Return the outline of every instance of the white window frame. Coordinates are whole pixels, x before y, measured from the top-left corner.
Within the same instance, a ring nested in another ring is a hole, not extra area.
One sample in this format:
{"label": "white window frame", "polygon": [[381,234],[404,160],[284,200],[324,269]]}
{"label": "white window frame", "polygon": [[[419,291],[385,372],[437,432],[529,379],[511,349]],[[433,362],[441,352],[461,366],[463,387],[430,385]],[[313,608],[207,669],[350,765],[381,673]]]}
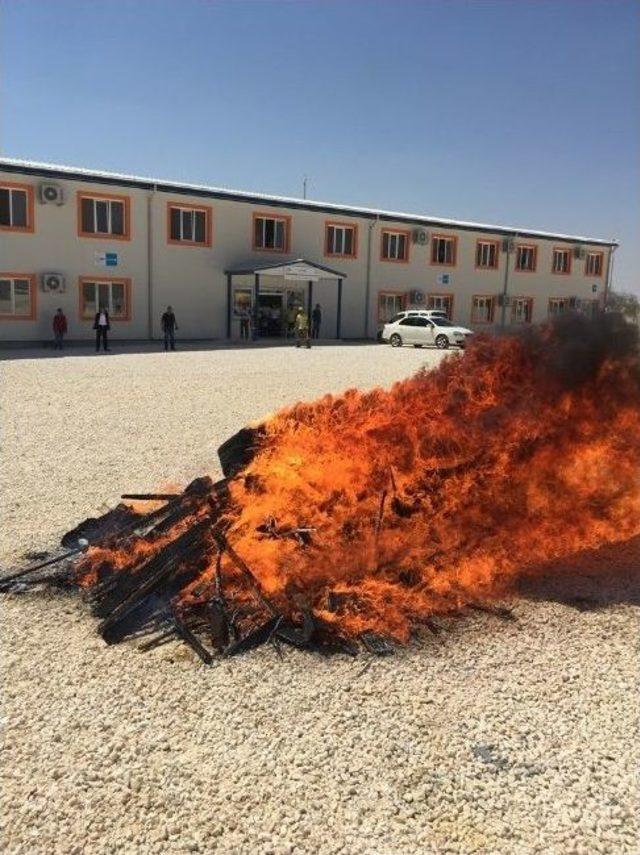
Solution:
{"label": "white window frame", "polygon": [[[383,261],[395,261],[404,262],[408,260],[408,234],[404,231],[399,231],[384,229],[382,232],[382,252],[381,256]],[[398,254],[401,241],[404,240],[404,253],[401,255]],[[385,256],[385,238],[387,247],[387,253]]]}
{"label": "white window frame", "polygon": [[[285,217],[270,216],[259,214],[254,216],[253,229],[254,250],[265,251],[286,252],[288,245],[288,232],[289,220]],[[266,246],[266,225],[268,221],[274,222],[274,246]],[[283,245],[279,246],[275,245],[275,240],[277,233],[277,223],[282,223],[283,229]],[[255,240],[256,234],[256,223],[261,220],[261,241],[259,245]]]}
{"label": "white window frame", "polygon": [[[585,275],[592,277],[598,277],[602,276],[604,265],[604,253],[599,251],[590,251],[592,252],[587,252],[585,260]],[[597,258],[600,268],[598,272],[594,272],[590,268]]]}
{"label": "white window frame", "polygon": [[[128,207],[125,201],[121,199],[111,198],[92,197],[90,194],[82,194],[80,204],[81,230],[84,235],[106,235],[117,238],[122,238],[127,236],[128,232],[127,211]],[[91,201],[93,205],[93,217],[94,231],[88,231],[84,227],[82,206],[85,201]],[[115,204],[122,206],[122,219],[123,229],[122,233],[113,233],[113,215],[112,206]],[[107,231],[100,231],[97,229],[98,221],[98,204],[105,204],[107,207]]]}
{"label": "white window frame", "polygon": [[[515,272],[535,272],[537,268],[537,248],[535,245],[523,244],[518,244],[516,247],[516,253]],[[530,253],[532,264],[532,266],[520,267],[519,262],[522,253]]]}
{"label": "white window frame", "polygon": [[[10,283],[11,309],[9,312],[3,312],[0,308],[0,316],[9,319],[29,319],[33,318],[34,306],[33,279],[27,276],[9,276],[0,274],[0,281]],[[16,314],[15,288],[16,282],[26,282],[28,291],[29,305],[28,313]]]}
{"label": "white window frame", "polygon": [[[493,323],[495,308],[495,297],[492,295],[474,295],[472,298],[471,323],[482,324],[489,324]],[[487,307],[488,311],[486,320],[485,318],[478,317],[478,309]]]}
{"label": "white window frame", "polygon": [[[569,249],[559,248],[553,248],[552,265],[552,273],[560,275],[569,275],[571,272],[571,252]],[[566,267],[558,268],[556,262],[557,258],[562,256],[566,257]]]}
{"label": "white window frame", "polygon": [[[533,299],[529,297],[514,297],[512,300],[512,323],[521,324],[530,324],[532,321]],[[525,317],[526,311],[526,307],[528,307],[529,318]],[[522,308],[521,316],[519,316],[518,310]]]}
{"label": "white window frame", "polygon": [[[432,237],[431,258],[431,264],[435,266],[447,266],[452,267],[456,265],[457,259],[457,240],[455,236],[441,235],[435,235]],[[434,256],[438,254],[436,248],[436,243],[443,242],[447,244],[449,251],[445,250],[445,261],[434,260]],[[451,260],[446,260],[448,256]]]}
{"label": "white window frame", "polygon": [[[29,193],[27,189],[12,187],[0,184],[0,189],[9,192],[9,224],[0,226],[2,229],[28,230],[31,226],[30,219],[30,214]],[[14,225],[14,207],[13,198],[16,193],[24,194],[25,198],[25,203],[26,221],[24,225]]]}
{"label": "white window frame", "polygon": [[[101,311],[100,302],[100,286],[108,286],[108,301],[109,305],[106,307],[111,320],[127,320],[129,317],[129,303],[130,297],[129,290],[130,286],[127,280],[115,278],[113,280],[95,279],[88,276],[83,278],[80,284],[81,292],[81,317],[86,320],[91,318],[95,313]],[[124,292],[124,314],[115,314],[113,307],[113,285],[123,286]],[[96,290],[95,312],[89,313],[85,310],[86,303],[84,295],[84,287],[89,284],[93,284]]]}
{"label": "white window frame", "polygon": [[[171,241],[189,243],[201,246],[204,246],[208,244],[209,225],[208,221],[209,211],[205,208],[193,206],[184,206],[170,203],[169,208],[170,212],[169,233]],[[200,241],[196,239],[195,230],[195,217],[192,218],[192,234],[190,237],[185,235],[185,220],[184,215],[189,214],[193,215],[197,213],[203,214],[204,218],[204,239]],[[180,217],[180,236],[176,238],[171,235],[171,212],[175,210],[179,211]]]}
{"label": "white window frame", "polygon": [[432,293],[426,295],[426,309],[441,310],[446,311],[447,318],[452,321],[453,294],[430,294]]}
{"label": "white window frame", "polygon": [[[566,313],[570,307],[570,301],[568,297],[563,297],[561,298],[549,298],[548,303],[548,317],[556,317]],[[552,306],[557,307],[558,311],[552,311]]]}
{"label": "white window frame", "polygon": [[[496,241],[482,240],[478,240],[476,244],[476,269],[483,269],[494,270],[498,268],[498,244]],[[494,264],[490,263],[491,250],[493,250],[494,256]]]}
{"label": "white window frame", "polygon": [[[326,235],[326,242],[327,246],[326,251],[327,255],[332,256],[355,257],[356,253],[356,228],[352,225],[328,222],[326,225],[327,234]],[[347,232],[351,232],[352,238],[352,252],[345,252]],[[332,233],[333,229],[333,246],[331,246],[330,238]]]}

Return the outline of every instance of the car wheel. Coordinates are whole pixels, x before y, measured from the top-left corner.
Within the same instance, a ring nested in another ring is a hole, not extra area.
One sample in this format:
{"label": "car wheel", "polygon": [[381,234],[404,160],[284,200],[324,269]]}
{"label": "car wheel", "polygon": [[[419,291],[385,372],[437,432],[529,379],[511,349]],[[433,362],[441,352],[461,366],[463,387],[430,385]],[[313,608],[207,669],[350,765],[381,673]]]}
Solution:
{"label": "car wheel", "polygon": [[399,334],[393,334],[390,338],[390,343],[392,347],[398,347],[402,346],[402,340]]}
{"label": "car wheel", "polygon": [[447,349],[449,346],[449,341],[446,335],[440,335],[436,337],[435,342],[437,349]]}

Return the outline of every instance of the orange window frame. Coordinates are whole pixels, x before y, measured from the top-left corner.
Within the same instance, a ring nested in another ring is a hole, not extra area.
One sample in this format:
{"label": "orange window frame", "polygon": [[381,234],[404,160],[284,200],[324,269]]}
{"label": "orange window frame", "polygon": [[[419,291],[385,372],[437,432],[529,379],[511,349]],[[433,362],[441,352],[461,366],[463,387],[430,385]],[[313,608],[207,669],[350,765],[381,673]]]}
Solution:
{"label": "orange window frame", "polygon": [[529,305],[529,320],[527,321],[517,322],[522,323],[532,324],[534,298],[525,296],[512,296],[511,299],[511,323],[516,323],[514,318],[515,310],[515,304],[518,300],[522,301],[526,301]]}
{"label": "orange window frame", "polygon": [[[498,240],[491,240],[477,239],[475,248],[474,269],[479,270],[499,270],[499,265],[500,243]],[[478,252],[480,244],[489,245],[493,245],[495,248],[495,264],[488,266],[478,264]]]}
{"label": "orange window frame", "polygon": [[[206,205],[191,205],[176,201],[168,201],[166,208],[166,234],[167,244],[172,245],[188,247],[211,248],[213,237],[213,211],[212,206]],[[171,236],[171,209],[177,209],[198,212],[203,212],[205,215],[205,241],[203,242],[174,239]]]}
{"label": "orange window frame", "polygon": [[452,320],[454,307],[454,293],[438,292],[428,292],[425,294],[426,304],[425,308],[428,310],[438,308],[429,304],[432,299],[436,297],[440,297],[449,300],[449,320]]}
{"label": "orange window frame", "polygon": [[27,226],[8,226],[0,225],[0,231],[4,231],[14,233],[34,233],[35,229],[35,218],[34,189],[33,185],[23,183],[9,182],[2,180],[0,183],[0,189],[17,190],[26,192],[27,196]]}
{"label": "orange window frame", "polygon": [[547,305],[547,317],[554,317],[561,313],[556,313],[556,315],[551,315],[551,307],[552,303],[557,303],[562,302],[566,304],[564,309],[571,308],[570,301],[571,298],[567,297],[549,297]]}
{"label": "orange window frame", "polygon": [[[252,249],[257,252],[284,253],[288,253],[291,243],[291,223],[292,217],[289,215],[274,214],[270,212],[253,212],[252,221]],[[255,224],[257,219],[264,219],[279,220],[284,222],[285,226],[284,232],[285,236],[285,244],[284,248],[272,247],[267,247],[257,246],[255,238]]]}
{"label": "orange window frame", "polygon": [[[572,267],[572,250],[566,247],[554,246],[552,249],[552,264],[551,271],[553,275],[570,275]],[[565,271],[558,271],[554,270],[555,253],[568,253],[568,269]]]}
{"label": "orange window frame", "polygon": [[[78,237],[101,240],[109,240],[130,241],[132,228],[131,219],[131,197],[127,195],[111,194],[106,194],[95,192],[77,191],[77,233]],[[116,235],[111,233],[95,232],[84,232],[82,226],[82,203],[83,199],[107,201],[114,201],[123,203],[125,229],[123,235]]]}
{"label": "orange window frame", "polygon": [[[602,277],[604,270],[604,251],[587,251],[585,258],[584,271],[584,275],[591,278],[598,278]],[[600,269],[598,273],[589,273],[587,269],[588,267],[588,261],[590,256],[599,257],[600,261]]]}
{"label": "orange window frame", "polygon": [[110,316],[110,320],[117,322],[127,322],[131,320],[131,278],[99,276],[83,276],[78,279],[79,286],[78,291],[78,316],[80,321],[94,320],[95,313],[87,315],[84,311],[83,288],[85,283],[100,283],[102,282],[123,284],[125,289],[125,298],[126,312],[125,316]]}
{"label": "orange window frame", "polygon": [[[491,324],[494,322],[496,303],[495,295],[489,294],[472,294],[470,322],[476,324]],[[491,301],[490,306],[491,304],[490,316],[488,320],[478,320],[474,318],[474,301],[477,299],[487,299]]]}
{"label": "orange window frame", "polygon": [[[358,256],[359,237],[358,232],[358,224],[340,221],[327,220],[324,224],[325,231],[324,248],[324,256],[333,258],[356,259]],[[353,249],[352,253],[338,253],[330,252],[329,247],[329,228],[332,227],[353,230]]]}
{"label": "orange window frame", "polygon": [[[457,264],[458,241],[458,237],[454,235],[441,234],[437,233],[431,236],[431,250],[429,256],[431,266],[455,268]],[[435,241],[438,240],[447,240],[453,242],[452,262],[439,262],[433,260]]]}
{"label": "orange window frame", "polygon": [[27,315],[20,315],[0,313],[0,320],[27,321],[34,320],[36,316],[37,290],[36,285],[36,275],[34,274],[10,271],[12,272],[0,272],[0,279],[9,279],[11,280],[20,279],[29,281],[30,313]]}
{"label": "orange window frame", "polygon": [[378,323],[384,323],[380,315],[380,298],[384,296],[400,297],[402,300],[402,307],[400,311],[404,310],[407,306],[408,298],[407,292],[398,290],[383,289],[383,290],[378,291],[378,298],[377,302],[378,310]]}
{"label": "orange window frame", "polygon": [[[402,229],[382,229],[380,241],[380,262],[400,263],[405,264],[409,263],[410,257],[411,231]],[[405,258],[391,258],[384,256],[384,239],[385,235],[403,235],[405,238]]]}
{"label": "orange window frame", "polygon": [[[538,251],[538,246],[533,244],[518,243],[516,244],[515,253],[514,272],[521,273],[534,273],[537,271]],[[519,249],[529,249],[533,250],[533,268],[519,268],[517,265]]]}

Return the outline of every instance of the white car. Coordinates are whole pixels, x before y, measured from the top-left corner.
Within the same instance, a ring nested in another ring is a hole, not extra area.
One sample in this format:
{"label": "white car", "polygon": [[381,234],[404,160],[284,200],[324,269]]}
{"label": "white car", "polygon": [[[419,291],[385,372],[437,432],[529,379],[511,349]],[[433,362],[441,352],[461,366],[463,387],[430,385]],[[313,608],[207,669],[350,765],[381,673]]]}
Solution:
{"label": "white car", "polygon": [[437,318],[448,319],[447,312],[443,309],[406,309],[408,310],[403,310],[395,314],[387,323],[393,323],[398,321],[405,317],[412,316],[418,316],[430,318]]}
{"label": "white car", "polygon": [[406,344],[421,347],[425,345],[434,345],[440,349],[447,349],[452,345],[464,348],[468,339],[474,334],[471,330],[454,324],[445,318],[410,314],[386,324],[382,330],[381,341],[390,343],[394,347],[400,347]]}

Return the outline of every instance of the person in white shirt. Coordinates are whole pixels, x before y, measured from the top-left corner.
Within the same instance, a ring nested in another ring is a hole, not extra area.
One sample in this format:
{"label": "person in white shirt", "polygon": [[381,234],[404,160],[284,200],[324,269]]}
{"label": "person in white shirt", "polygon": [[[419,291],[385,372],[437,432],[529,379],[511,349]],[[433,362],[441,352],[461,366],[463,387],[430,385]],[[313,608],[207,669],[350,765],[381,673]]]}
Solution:
{"label": "person in white shirt", "polygon": [[105,309],[100,309],[95,316],[93,328],[96,332],[96,352],[99,352],[101,341],[105,352],[109,351],[108,344],[108,339],[107,334],[110,329],[110,324],[108,311]]}

